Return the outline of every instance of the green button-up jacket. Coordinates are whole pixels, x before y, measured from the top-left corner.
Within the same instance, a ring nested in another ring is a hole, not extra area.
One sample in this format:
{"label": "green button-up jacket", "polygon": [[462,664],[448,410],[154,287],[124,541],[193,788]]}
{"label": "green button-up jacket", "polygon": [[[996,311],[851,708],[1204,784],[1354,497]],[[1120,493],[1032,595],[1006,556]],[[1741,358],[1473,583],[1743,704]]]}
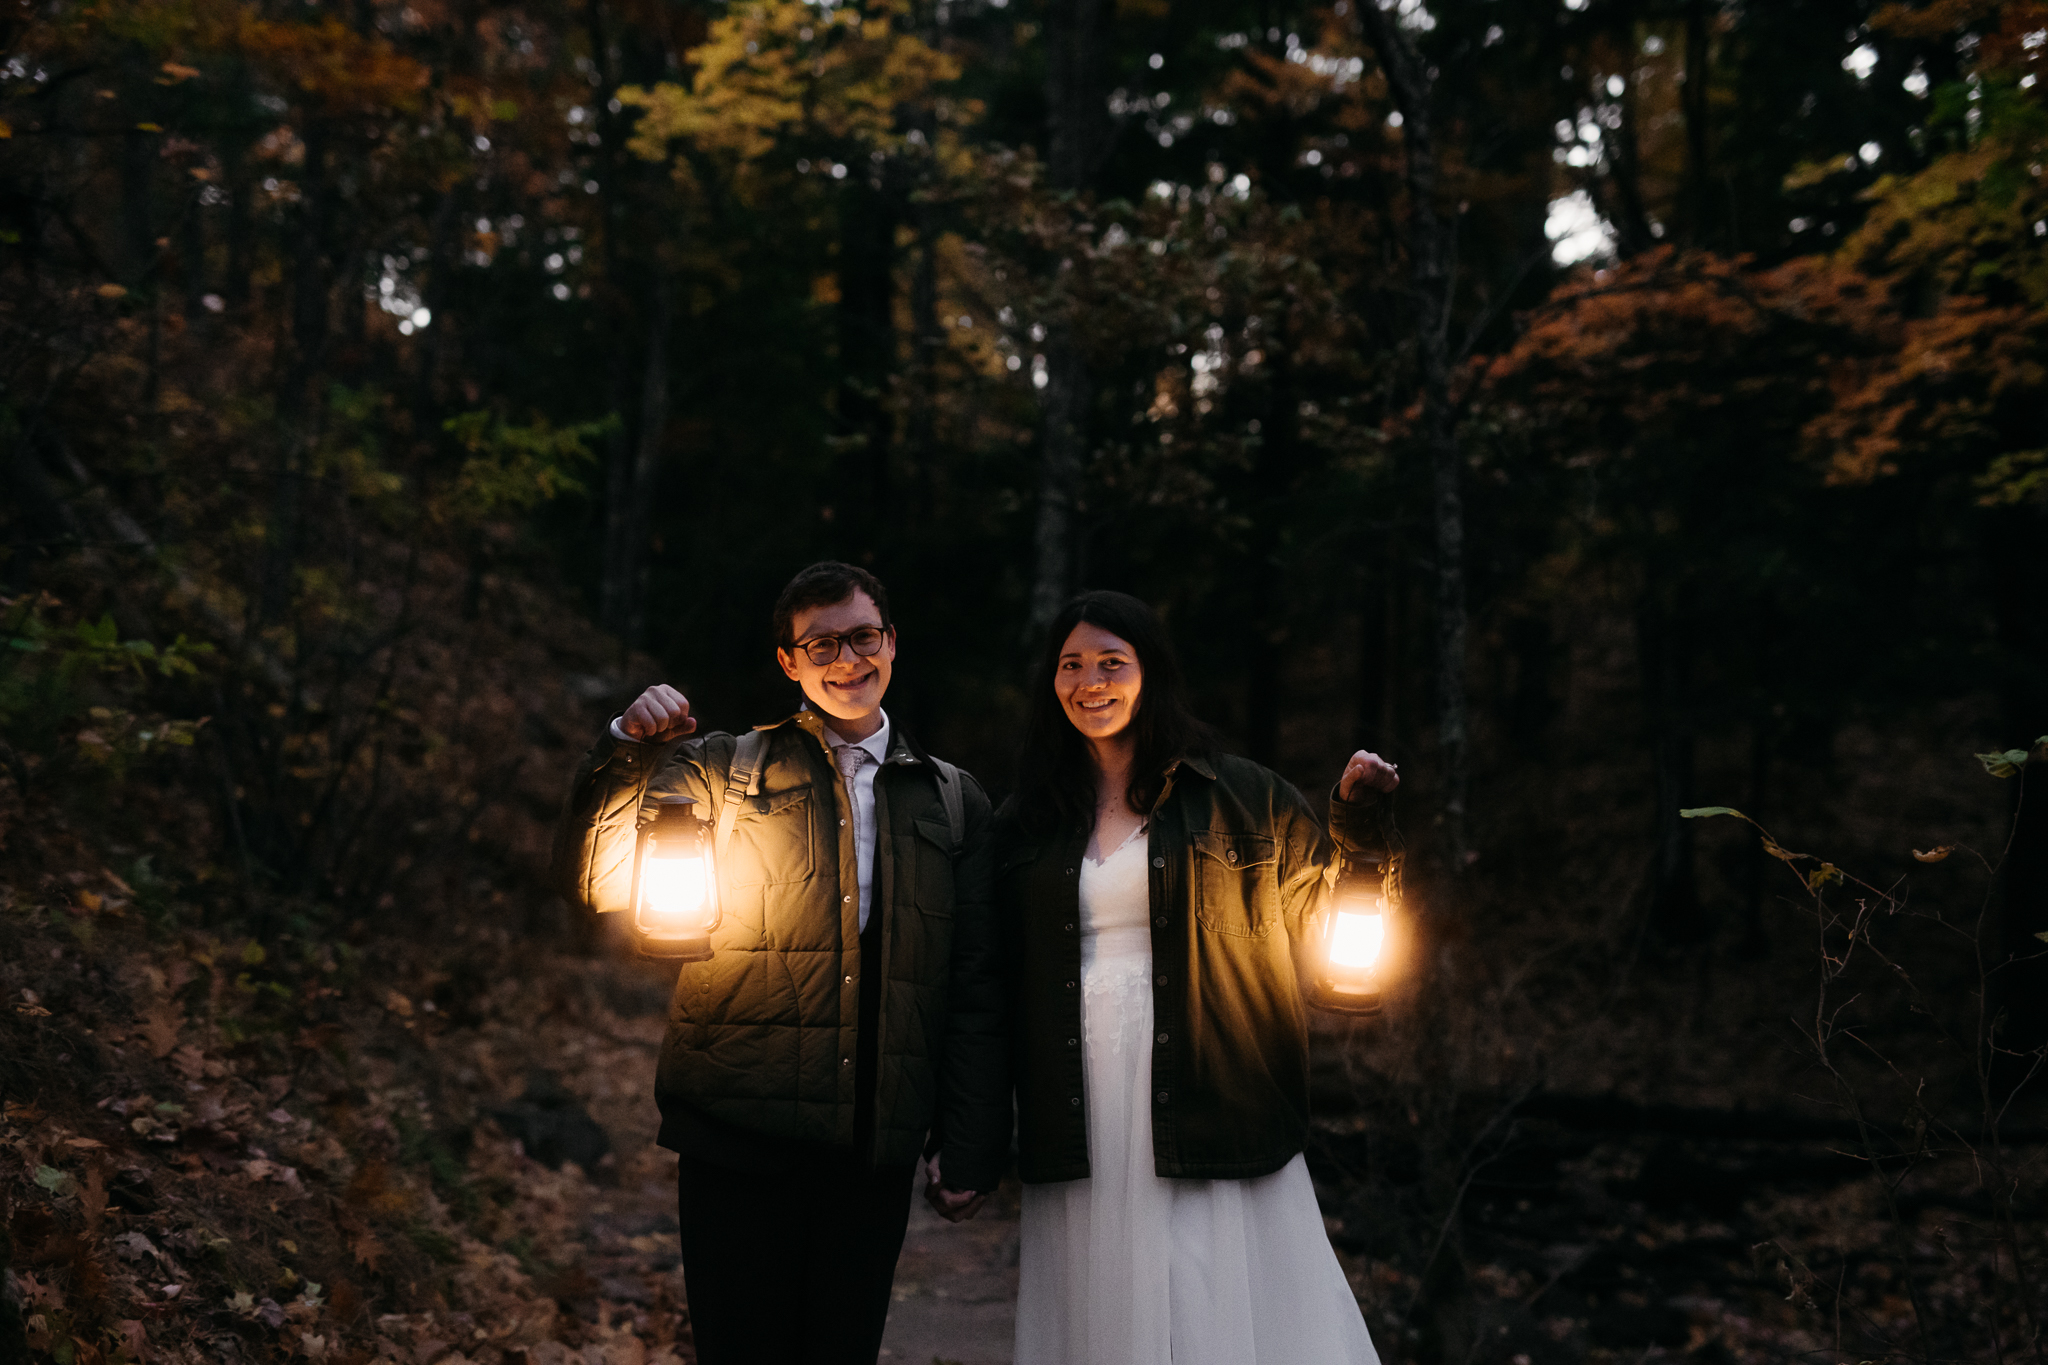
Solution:
{"label": "green button-up jacket", "polygon": [[[1309,1060],[1301,949],[1330,907],[1340,852],[1369,864],[1385,862],[1394,844],[1390,798],[1369,791],[1357,802],[1332,801],[1328,834],[1297,790],[1270,770],[1242,758],[1189,756],[1174,766],[1148,826],[1155,1033],[1152,1046],[1151,1095],[1156,1173],[1164,1178],[1249,1178],[1276,1172],[1303,1148],[1308,1125]],[[1020,1176],[1027,1182],[1064,1181],[1089,1176],[1083,1054],[1079,872],[1088,832],[1073,828],[1048,839],[1027,834],[1012,800],[996,816],[996,904],[1010,999],[1011,1058],[1018,1105]]]}
{"label": "green button-up jacket", "polygon": [[[711,960],[683,965],[674,988],[655,1094],[667,1120],[684,1108],[765,1138],[853,1147],[867,1137],[854,1131],[861,966],[852,808],[815,714],[806,710],[772,727],[758,796],[746,797],[719,865],[722,914]],[[955,844],[931,766],[899,729],[875,781],[877,832],[871,914],[881,917],[878,965],[881,976],[873,1161],[877,1167],[915,1162],[929,1139],[958,1135],[959,1159],[945,1162],[949,1184],[994,1189],[1005,1157],[998,1137],[1009,1125],[1000,982],[989,896],[991,807],[980,786],[963,772],[965,836]],[[713,733],[668,746],[599,739],[575,774],[555,845],[555,876],[564,894],[600,913],[629,910],[637,831],[665,793],[692,796],[714,821],[720,813],[736,743],[731,734]]]}

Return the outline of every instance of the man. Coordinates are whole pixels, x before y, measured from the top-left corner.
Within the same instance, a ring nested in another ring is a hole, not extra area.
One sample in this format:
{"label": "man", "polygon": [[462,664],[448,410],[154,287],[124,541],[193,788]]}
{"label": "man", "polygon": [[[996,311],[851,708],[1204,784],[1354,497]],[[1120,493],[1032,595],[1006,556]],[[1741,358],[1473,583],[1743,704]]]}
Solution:
{"label": "man", "polygon": [[861,568],[828,561],[801,571],[783,591],[773,614],[778,661],[806,698],[801,711],[744,739],[698,730],[687,699],[666,684],[648,688],[578,767],[556,844],[556,869],[566,892],[599,912],[629,910],[637,827],[662,795],[685,794],[730,831],[718,850],[721,912],[711,959],[681,967],[656,1076],[662,1144],[678,1152],[682,1260],[696,1345],[702,1365],[872,1365],[878,1355],[918,1157],[933,1155],[927,1197],[949,1218],[969,1217],[1000,1178],[1011,1118],[990,901],[990,803],[974,779],[926,754],[882,709],[898,645],[883,584]]}

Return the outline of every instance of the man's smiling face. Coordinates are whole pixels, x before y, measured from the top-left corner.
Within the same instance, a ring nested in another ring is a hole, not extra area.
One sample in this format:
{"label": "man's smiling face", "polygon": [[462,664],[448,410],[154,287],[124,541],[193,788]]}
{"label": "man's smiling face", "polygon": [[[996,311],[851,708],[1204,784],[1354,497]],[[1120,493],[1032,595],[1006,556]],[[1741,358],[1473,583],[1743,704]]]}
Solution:
{"label": "man's smiling face", "polygon": [[793,647],[778,648],[777,657],[786,674],[800,685],[808,701],[843,733],[870,732],[880,724],[877,716],[890,680],[897,640],[893,628],[885,631],[881,648],[869,657],[858,657],[847,640],[841,639],[837,658],[824,666],[813,664],[801,646],[823,636],[844,636],[862,627],[882,628],[881,613],[867,593],[858,589],[840,603],[801,610],[792,620]]}

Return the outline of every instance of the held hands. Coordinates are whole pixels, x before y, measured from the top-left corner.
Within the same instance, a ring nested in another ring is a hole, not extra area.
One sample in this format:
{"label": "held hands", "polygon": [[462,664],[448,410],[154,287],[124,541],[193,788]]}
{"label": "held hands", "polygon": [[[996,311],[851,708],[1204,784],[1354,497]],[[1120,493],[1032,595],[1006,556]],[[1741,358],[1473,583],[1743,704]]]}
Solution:
{"label": "held hands", "polygon": [[943,1185],[940,1168],[940,1155],[936,1153],[923,1164],[927,1180],[924,1192],[925,1200],[940,1216],[950,1222],[957,1223],[973,1218],[987,1201],[987,1195],[975,1192],[951,1190]]}
{"label": "held hands", "polygon": [[681,693],[666,684],[656,684],[645,691],[628,708],[620,720],[621,729],[638,742],[664,742],[685,736],[697,730],[697,720],[690,715],[690,704]]}
{"label": "held hands", "polygon": [[1353,754],[1347,764],[1338,785],[1338,798],[1345,801],[1357,800],[1361,788],[1369,788],[1382,793],[1393,793],[1399,785],[1398,765],[1392,764],[1372,752],[1361,750]]}

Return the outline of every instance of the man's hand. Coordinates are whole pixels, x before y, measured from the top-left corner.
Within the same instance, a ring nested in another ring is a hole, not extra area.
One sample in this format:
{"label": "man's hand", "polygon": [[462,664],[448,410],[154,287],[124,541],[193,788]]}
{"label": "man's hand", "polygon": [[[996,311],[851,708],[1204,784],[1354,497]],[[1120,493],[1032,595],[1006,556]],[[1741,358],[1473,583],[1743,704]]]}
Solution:
{"label": "man's hand", "polygon": [[935,1153],[924,1165],[927,1182],[924,1192],[927,1203],[943,1218],[950,1222],[957,1223],[973,1218],[987,1201],[987,1195],[971,1191],[959,1191],[946,1188],[942,1182],[939,1154]]}
{"label": "man's hand", "polygon": [[664,742],[685,736],[697,730],[697,720],[690,715],[690,704],[681,693],[666,684],[656,684],[648,689],[628,707],[620,721],[621,729],[638,742]]}
{"label": "man's hand", "polygon": [[1360,750],[1353,754],[1347,764],[1338,785],[1339,799],[1346,801],[1356,800],[1361,788],[1370,788],[1383,793],[1393,793],[1400,784],[1397,766],[1368,751]]}

